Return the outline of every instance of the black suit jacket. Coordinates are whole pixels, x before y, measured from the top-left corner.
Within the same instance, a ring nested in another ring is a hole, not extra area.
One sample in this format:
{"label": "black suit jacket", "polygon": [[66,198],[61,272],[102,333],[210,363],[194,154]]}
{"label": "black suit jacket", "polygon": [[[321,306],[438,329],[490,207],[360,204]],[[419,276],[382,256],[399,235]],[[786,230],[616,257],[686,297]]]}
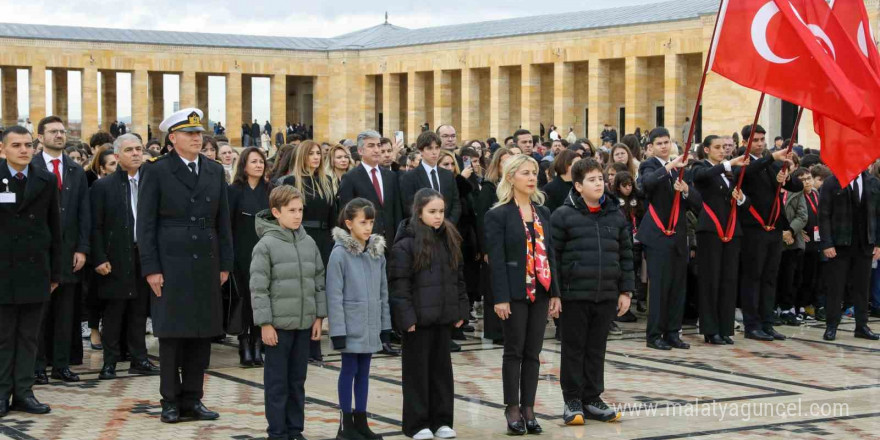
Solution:
{"label": "black suit jacket", "polygon": [[[59,193],[55,176],[32,164],[28,167],[28,178],[22,197],[16,197],[16,203],[12,204],[0,203],[0,269],[0,304],[23,304],[44,302],[50,298],[50,282],[61,282],[62,266],[71,266],[72,260],[62,260],[61,253],[62,241]],[[14,179],[10,173],[5,159],[0,159],[0,182],[4,179],[11,183]],[[7,191],[7,185],[0,183],[0,191]]]}
{"label": "black suit jacket", "polygon": [[[774,162],[772,156],[768,154],[757,160],[753,158],[751,162],[746,168],[742,189],[745,194],[750,200],[750,205],[738,208],[742,226],[746,228],[761,228],[760,224],[749,211],[750,206],[755,209],[765,222],[771,221],[769,217],[773,206],[777,185],[776,177],[782,166],[780,162]],[[784,212],[784,205],[781,192],[778,197],[780,214],[776,223],[775,232],[781,236],[782,232],[791,229],[787,218]],[[790,192],[798,192],[803,191],[803,185],[799,179],[790,178],[782,187]]]}
{"label": "black suit jacket", "polygon": [[[90,205],[88,195],[89,184],[83,168],[66,155],[62,154],[62,190],[60,195],[61,211],[62,243],[62,261],[68,262],[62,265],[62,282],[66,283],[79,281],[77,274],[73,274],[73,253],[78,252],[86,254],[90,254]],[[31,163],[45,171],[52,173],[42,154],[35,154]]]}
{"label": "black suit jacket", "polygon": [[[98,297],[102,299],[133,299],[138,295],[137,282],[137,268],[140,262],[135,260],[134,244],[135,222],[131,207],[131,191],[128,173],[119,167],[116,172],[98,180],[91,186],[90,193],[92,227],[91,238],[92,262],[95,267],[109,261],[112,270],[108,275],[93,274],[99,286]],[[143,182],[139,179],[139,186]]]}
{"label": "black suit jacket", "polygon": [[[347,203],[356,198],[364,198],[372,202],[378,212],[373,232],[384,236],[387,243],[393,243],[397,227],[403,218],[401,200],[401,195],[397,175],[392,171],[379,167],[381,175],[384,194],[383,200],[384,204],[380,204],[371,179],[363,165],[360,165],[343,175],[338,192],[340,210],[344,208]],[[390,248],[389,244],[386,249]]]}
{"label": "black suit jacket", "polygon": [[677,177],[678,173],[677,169],[671,175],[655,156],[641,163],[639,173],[646,200],[654,209],[663,225],[667,224],[670,218],[675,197],[681,197],[680,207],[675,232],[671,237],[664,234],[662,229],[658,227],[648,209],[645,214],[639,226],[636,238],[646,246],[674,246],[678,251],[680,255],[687,255],[687,224],[686,213],[688,209],[698,212],[701,208],[702,200],[698,191],[689,183],[688,197],[684,198],[682,194],[675,195],[673,174]]}
{"label": "black suit jacket", "polygon": [[[432,188],[428,174],[424,167],[420,165],[416,168],[405,173],[400,176],[400,187],[402,195],[403,211],[407,216],[411,215],[412,206],[416,192],[421,189],[426,188]],[[446,208],[445,217],[457,226],[461,213],[461,206],[458,188],[453,173],[437,166],[437,176],[440,187],[440,191],[444,198]]]}
{"label": "black suit jacket", "polygon": [[[486,246],[489,259],[495,303],[501,303],[526,299],[526,237],[522,219],[515,201],[490,209],[485,216],[485,224]],[[545,206],[535,205],[535,210],[544,230],[544,242],[551,271],[551,286],[549,293],[551,297],[559,297],[558,273],[554,251],[549,210]]]}
{"label": "black suit jacket", "polygon": [[870,255],[874,245],[880,243],[878,235],[876,215],[880,214],[880,207],[877,199],[880,195],[880,191],[877,180],[867,172],[862,172],[862,180],[861,203],[867,211],[867,227],[865,231],[853,231],[853,216],[858,214],[852,200],[852,188],[847,184],[842,188],[835,175],[825,180],[820,190],[818,214],[818,218],[820,233],[820,249],[824,250],[839,246],[852,246],[854,234],[867,234],[866,242],[869,246],[865,251]]}
{"label": "black suit jacket", "polygon": [[[692,172],[694,187],[698,190],[702,200],[715,214],[723,231],[726,231],[728,220],[732,211],[731,206],[732,193],[736,183],[736,177],[740,171],[739,167],[731,167],[733,176],[727,185],[722,176],[725,171],[723,163],[714,166],[707,160],[697,162],[693,165]],[[704,208],[699,214],[696,232],[711,232],[717,234],[717,227]],[[742,235],[742,227],[738,216],[733,236],[737,237]],[[740,207],[748,208],[749,199],[747,198]]]}
{"label": "black suit jacket", "polygon": [[161,297],[151,296],[153,329],[156,336],[162,338],[206,338],[223,334],[222,303],[220,279],[220,272],[233,270],[233,251],[226,179],[222,165],[199,154],[199,175],[193,174],[176,152],[173,151],[142,166],[139,192],[137,234],[142,272],[144,276],[161,273],[165,279]]}

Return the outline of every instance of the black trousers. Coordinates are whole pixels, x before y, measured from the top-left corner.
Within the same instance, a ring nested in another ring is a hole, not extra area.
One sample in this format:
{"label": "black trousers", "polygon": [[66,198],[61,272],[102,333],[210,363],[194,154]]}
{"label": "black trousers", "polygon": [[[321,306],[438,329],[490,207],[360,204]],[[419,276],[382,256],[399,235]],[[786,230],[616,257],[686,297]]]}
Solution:
{"label": "black trousers", "polygon": [[403,431],[405,435],[411,437],[421,430],[427,428],[433,432],[442,426],[453,427],[454,397],[454,389],[453,372],[449,347],[452,329],[448,324],[424,327],[417,327],[414,332],[404,332],[403,337],[402,355]]}
{"label": "black trousers", "polygon": [[[104,364],[114,364],[120,360],[122,355],[121,343],[124,336],[132,361],[145,361],[147,357],[147,351],[145,343],[146,305],[142,299],[142,294],[139,290],[137,297],[130,299],[122,299],[104,300],[102,341],[104,349]],[[141,279],[142,282],[146,284],[145,279]]]}
{"label": "black trousers", "polygon": [[276,329],[279,343],[275,346],[267,346],[264,367],[264,381],[265,411],[268,424],[267,434],[271,437],[291,438],[303,432],[304,426],[305,382],[307,374],[311,329],[299,330],[286,330]]}
{"label": "black trousers", "polygon": [[795,276],[796,283],[798,284],[796,303],[796,307],[805,307],[811,305],[818,307],[817,300],[817,292],[818,288],[820,252],[816,249],[812,249],[808,248],[804,253],[800,273]]}
{"label": "black trousers", "polygon": [[585,301],[564,301],[560,317],[561,327],[561,355],[560,382],[564,401],[576,400],[589,401],[599,397],[604,390],[604,366],[607,338],[611,323],[616,316],[617,302],[612,300],[599,302]]}
{"label": "black trousers", "polygon": [[700,334],[707,335],[734,336],[735,309],[737,296],[736,288],[738,276],[741,241],[740,237],[735,237],[728,243],[723,243],[715,232],[697,232],[698,247],[696,257],[698,266],[699,318]]}
{"label": "black trousers", "polygon": [[[842,312],[841,303],[846,300],[851,301],[854,307],[854,315],[857,326],[867,325],[868,319],[868,300],[872,261],[872,256],[856,246],[842,246],[835,248],[838,256],[828,260],[825,267],[824,274],[827,280],[826,317],[826,326],[836,327],[840,323]],[[847,283],[850,287],[847,296]]]}
{"label": "black trousers", "polygon": [[44,303],[34,303],[30,304],[6,304],[0,305],[0,400],[5,400],[11,396],[15,400],[21,400],[33,396],[32,388],[34,381],[34,364],[37,352],[39,331],[43,314]]}
{"label": "black trousers", "polygon": [[537,300],[533,303],[527,300],[510,301],[511,315],[503,322],[504,343],[502,372],[504,399],[505,405],[519,405],[527,407],[534,407],[540,363],[539,355],[542,349],[544,334],[547,322],[549,305],[549,296],[539,284],[535,295]]}
{"label": "black trousers", "polygon": [[46,369],[49,356],[54,370],[70,367],[71,344],[72,332],[74,324],[74,314],[76,283],[61,283],[50,296],[50,300],[44,303],[43,317],[36,362],[34,369],[41,371]]}
{"label": "black trousers", "polygon": [[204,373],[210,363],[211,347],[211,338],[159,338],[160,372],[160,393],[164,402],[175,403],[185,409],[193,406],[201,400],[203,396]]}
{"label": "black trousers", "polygon": [[670,245],[652,246],[644,246],[647,263],[649,283],[648,288],[648,316],[646,334],[648,341],[671,335],[677,335],[681,328],[686,297],[688,255],[680,255],[672,245],[673,241],[668,239]]}
{"label": "black trousers", "polygon": [[481,282],[481,289],[484,293],[483,298],[483,307],[484,311],[483,326],[483,338],[492,340],[503,339],[503,331],[502,322],[494,312],[494,296],[492,288],[491,271],[487,263],[481,262],[480,278]]}
{"label": "black trousers", "polygon": [[777,289],[777,303],[783,312],[788,310],[797,306],[798,291],[797,290],[799,283],[795,277],[800,272],[803,261],[804,251],[800,249],[789,249],[782,252],[778,276]]}
{"label": "black trousers", "polygon": [[760,228],[749,228],[743,228],[744,234],[743,239],[744,245],[741,252],[740,277],[740,298],[745,330],[748,331],[772,328],[774,321],[774,310],[776,303],[776,293],[778,273],[782,254],[783,244],[780,230],[766,231]]}

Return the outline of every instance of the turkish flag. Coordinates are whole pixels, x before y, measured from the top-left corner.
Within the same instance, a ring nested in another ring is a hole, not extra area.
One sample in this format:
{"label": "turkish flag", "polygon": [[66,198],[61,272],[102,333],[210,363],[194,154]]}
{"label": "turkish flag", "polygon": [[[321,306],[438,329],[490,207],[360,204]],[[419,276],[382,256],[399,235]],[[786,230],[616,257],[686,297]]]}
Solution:
{"label": "turkish flag", "polygon": [[[860,92],[834,61],[827,44],[823,45],[796,14],[787,0],[723,0],[721,7],[710,65],[712,70],[748,88],[759,90],[812,110],[820,110],[829,118],[867,135],[872,134],[875,115],[873,108],[862,99]],[[742,30],[747,30],[745,39]]]}
{"label": "turkish flag", "polygon": [[[872,84],[865,85],[863,81],[869,82],[872,77],[875,82],[880,81],[880,57],[870,31],[869,20],[862,0],[836,0],[830,8],[824,0],[800,0],[805,20],[822,28],[836,45],[843,47],[846,43],[845,54],[838,52],[836,60],[857,86],[870,89]],[[841,186],[845,186],[880,156],[880,146],[875,137],[866,136],[824,116],[820,110],[814,113],[814,128],[821,138],[821,155],[823,160],[837,177]],[[864,99],[876,109],[880,101],[875,94],[865,90]],[[880,133],[880,122],[875,119],[874,133]]]}

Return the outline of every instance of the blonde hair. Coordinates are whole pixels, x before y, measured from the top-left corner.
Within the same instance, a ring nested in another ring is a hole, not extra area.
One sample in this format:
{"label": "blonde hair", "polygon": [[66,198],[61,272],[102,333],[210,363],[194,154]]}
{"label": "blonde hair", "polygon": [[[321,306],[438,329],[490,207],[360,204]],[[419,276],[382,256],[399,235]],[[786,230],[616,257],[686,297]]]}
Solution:
{"label": "blonde hair", "polygon": [[305,140],[296,149],[294,157],[294,161],[291,174],[294,178],[294,186],[301,194],[306,194],[303,182],[305,177],[312,177],[312,186],[311,191],[319,197],[331,202],[333,201],[335,194],[329,178],[325,175],[323,163],[324,158],[321,154],[321,163],[319,163],[317,168],[313,171],[308,168],[308,158],[310,151],[317,147],[320,155],[321,149],[320,144],[311,140]]}
{"label": "blonde hair", "polygon": [[305,204],[305,200],[301,192],[297,189],[288,185],[282,185],[275,188],[270,192],[269,201],[270,209],[276,209],[280,210],[292,201],[298,199],[302,200]]}
{"label": "blonde hair", "polygon": [[340,144],[336,144],[329,149],[324,159],[324,174],[330,178],[331,184],[334,194],[338,191],[340,180],[336,175],[334,162],[335,152],[338,150],[343,151],[349,160],[348,167],[345,171],[346,172],[350,171],[353,167],[353,162],[349,148],[346,147]]}
{"label": "blonde hair", "polygon": [[[512,180],[513,176],[524,164],[528,164],[534,167],[536,172],[540,170],[537,161],[533,158],[524,154],[520,154],[514,156],[506,162],[503,168],[496,192],[499,201],[492,207],[493,209],[499,206],[505,205],[511,201],[514,197],[514,189]],[[530,202],[543,206],[544,199],[544,195],[542,191],[536,189],[530,196]]]}
{"label": "blonde hair", "polygon": [[501,177],[501,159],[506,155],[510,155],[512,154],[510,149],[506,147],[501,147],[496,150],[486,171],[485,179],[493,183],[497,183]]}
{"label": "blonde hair", "polygon": [[440,159],[438,160],[438,164],[443,161],[443,159],[447,157],[451,157],[454,169],[454,176],[460,175],[461,171],[455,156],[450,150],[441,149]]}

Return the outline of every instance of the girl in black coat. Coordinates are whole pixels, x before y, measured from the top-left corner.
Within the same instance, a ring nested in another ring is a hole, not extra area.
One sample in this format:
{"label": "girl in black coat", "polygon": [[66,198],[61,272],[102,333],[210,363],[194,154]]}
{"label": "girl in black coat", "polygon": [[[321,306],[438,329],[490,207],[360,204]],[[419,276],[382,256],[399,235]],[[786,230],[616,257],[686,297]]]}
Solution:
{"label": "girl in black coat", "polygon": [[413,216],[403,222],[389,257],[389,280],[390,300],[397,328],[404,330],[402,358],[403,398],[403,433],[408,436],[451,438],[455,436],[453,425],[454,382],[449,346],[453,327],[460,328],[469,318],[470,308],[464,280],[460,236],[452,223],[444,218],[445,204],[443,197],[439,192],[426,188],[418,191],[414,196]]}
{"label": "girl in black coat", "polygon": [[[646,290],[642,279],[643,257],[643,245],[635,239],[635,235],[638,231],[638,225],[646,212],[644,196],[636,186],[635,178],[627,170],[616,174],[610,193],[618,199],[620,204],[620,209],[626,219],[629,231],[632,235],[633,247],[632,251],[634,264],[635,282],[634,300],[638,301],[637,307],[640,312],[646,312]],[[635,322],[637,319],[631,310],[616,320],[622,322]]]}
{"label": "girl in black coat", "polygon": [[269,195],[272,185],[265,179],[266,159],[262,151],[254,146],[243,149],[235,174],[235,179],[229,187],[229,203],[234,255],[234,280],[238,293],[243,303],[242,314],[244,333],[238,336],[239,346],[240,364],[247,367],[255,365],[259,366],[263,365],[261,330],[253,325],[253,315],[249,290],[250,267],[252,251],[259,239],[256,233],[254,221],[256,213],[269,208]]}
{"label": "girl in black coat", "polygon": [[535,419],[534,406],[540,363],[539,357],[548,316],[557,317],[561,308],[552,241],[549,210],[542,206],[543,194],[537,190],[538,164],[533,158],[520,154],[508,160],[503,169],[497,192],[499,201],[485,216],[486,242],[489,256],[495,304],[494,311],[503,322],[504,335],[503,376],[506,420],[509,434],[540,433],[542,429]]}

